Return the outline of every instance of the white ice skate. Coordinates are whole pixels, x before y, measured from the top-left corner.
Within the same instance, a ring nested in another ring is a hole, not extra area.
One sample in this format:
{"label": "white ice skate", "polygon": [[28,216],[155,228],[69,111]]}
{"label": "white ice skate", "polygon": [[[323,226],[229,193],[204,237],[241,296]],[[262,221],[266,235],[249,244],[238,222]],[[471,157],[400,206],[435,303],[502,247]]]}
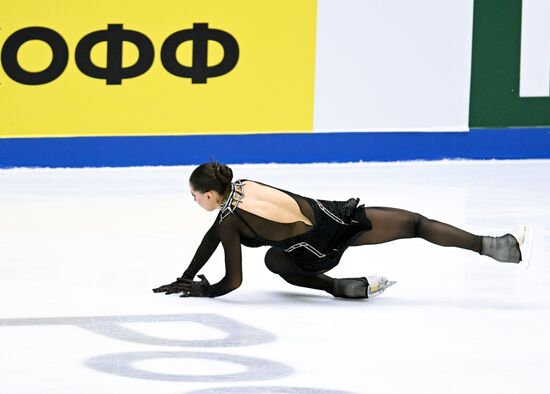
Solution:
{"label": "white ice skate", "polygon": [[533,244],[532,239],[532,233],[530,228],[525,225],[520,225],[515,228],[510,234],[516,239],[520,247],[522,259],[519,265],[526,269],[528,269],[530,265]]}
{"label": "white ice skate", "polygon": [[382,276],[374,275],[372,276],[368,276],[366,277],[369,284],[367,291],[367,298],[371,298],[381,294],[389,287],[393,286],[397,281],[388,281],[386,277]]}

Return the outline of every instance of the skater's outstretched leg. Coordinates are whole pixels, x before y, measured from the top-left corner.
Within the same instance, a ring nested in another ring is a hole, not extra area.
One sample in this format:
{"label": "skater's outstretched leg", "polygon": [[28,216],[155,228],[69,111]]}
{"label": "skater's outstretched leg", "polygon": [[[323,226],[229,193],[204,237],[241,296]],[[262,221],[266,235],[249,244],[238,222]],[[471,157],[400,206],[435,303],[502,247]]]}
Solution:
{"label": "skater's outstretched leg", "polygon": [[456,247],[473,251],[493,258],[499,261],[513,262],[518,263],[521,259],[518,240],[513,236],[509,234],[499,237],[488,237],[475,235],[445,223],[429,219],[417,213],[394,208],[376,207],[365,208],[365,212],[372,224],[372,230],[360,233],[355,239],[351,246],[386,243],[393,240],[418,237],[441,246]]}
{"label": "skater's outstretched leg", "polygon": [[394,208],[375,207],[371,208],[365,208],[365,212],[372,224],[372,230],[360,233],[353,242],[352,246],[374,244],[378,244],[400,239],[419,237],[437,245],[457,247],[474,251],[480,253],[482,237],[467,232],[447,224],[429,219],[417,213]]}

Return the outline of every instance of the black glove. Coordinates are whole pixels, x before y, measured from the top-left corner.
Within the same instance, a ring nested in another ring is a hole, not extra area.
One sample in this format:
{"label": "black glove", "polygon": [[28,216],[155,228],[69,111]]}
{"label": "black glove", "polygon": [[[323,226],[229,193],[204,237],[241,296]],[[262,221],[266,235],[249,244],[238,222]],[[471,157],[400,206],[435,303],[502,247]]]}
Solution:
{"label": "black glove", "polygon": [[204,297],[208,296],[208,291],[210,284],[204,275],[199,275],[200,281],[195,281],[183,277],[177,278],[177,280],[168,285],[164,285],[152,290],[156,293],[163,292],[166,294],[182,293],[181,297]]}
{"label": "black glove", "polygon": [[161,286],[157,288],[151,289],[156,293],[163,292],[167,294],[170,294],[183,291],[182,285],[181,281],[185,278],[177,278],[177,280],[169,284]]}
{"label": "black glove", "polygon": [[180,297],[208,297],[209,293],[210,283],[204,275],[198,275],[201,281],[194,281],[190,279],[182,279],[182,283],[184,290]]}

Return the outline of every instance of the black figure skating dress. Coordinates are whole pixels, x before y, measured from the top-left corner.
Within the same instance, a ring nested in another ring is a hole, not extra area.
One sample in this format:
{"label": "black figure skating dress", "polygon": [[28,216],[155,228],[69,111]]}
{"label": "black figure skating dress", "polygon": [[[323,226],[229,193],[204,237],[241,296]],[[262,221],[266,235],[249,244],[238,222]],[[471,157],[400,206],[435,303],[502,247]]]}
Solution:
{"label": "black figure skating dress", "polygon": [[[289,195],[298,205],[302,213],[313,225],[309,225],[301,221],[290,223],[280,223],[263,218],[239,208],[239,204],[242,198],[246,180],[239,180],[232,184],[231,192],[222,206],[214,224],[206,234],[191,263],[183,276],[187,278],[193,278],[210,257],[221,241],[225,251],[226,275],[220,282],[209,287],[209,296],[214,297],[225,294],[233,289],[232,277],[241,276],[241,244],[249,247],[270,246],[284,251],[301,270],[312,274],[325,272],[335,267],[346,249],[353,241],[356,235],[373,227],[365,214],[364,205],[358,206],[359,199],[353,198],[346,201],[324,201],[301,196],[278,188],[273,188]],[[269,187],[274,187],[254,181],[250,181]]]}

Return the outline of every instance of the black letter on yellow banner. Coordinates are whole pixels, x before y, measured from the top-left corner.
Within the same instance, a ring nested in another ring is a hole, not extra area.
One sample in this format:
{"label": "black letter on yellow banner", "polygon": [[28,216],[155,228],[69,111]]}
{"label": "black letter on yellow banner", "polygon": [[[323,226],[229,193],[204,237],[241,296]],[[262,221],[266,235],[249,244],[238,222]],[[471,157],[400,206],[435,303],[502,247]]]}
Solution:
{"label": "black letter on yellow banner", "polygon": [[[164,43],[161,50],[161,60],[166,70],[172,74],[180,77],[191,78],[192,83],[206,83],[208,78],[224,75],[233,69],[237,63],[239,56],[239,47],[237,42],[232,35],[224,31],[216,29],[209,29],[208,23],[195,23],[192,29],[182,30],[174,33],[167,38]],[[176,57],[176,52],[179,46],[186,41],[192,41],[193,45],[193,53],[192,66],[185,66],[179,63]],[[208,40],[219,42],[224,50],[224,56],[221,62],[214,66],[208,67]]]}
{"label": "black letter on yellow banner", "polygon": [[[109,24],[107,30],[97,31],[91,33],[82,38],[77,45],[75,53],[75,60],[78,67],[84,74],[94,78],[105,79],[108,85],[120,85],[123,79],[136,77],[146,72],[152,65],[154,58],[154,48],[152,43],[148,37],[141,33],[136,31],[123,29],[123,24]],[[102,68],[94,64],[91,59],[91,52],[93,47],[103,41],[107,42],[107,62],[106,67]],[[123,67],[123,41],[131,42],[137,46],[139,52],[138,59],[134,65],[127,67]]]}
{"label": "black letter on yellow banner", "polygon": [[[66,68],[68,60],[68,47],[63,37],[53,30],[45,27],[28,27],[19,30],[10,35],[3,46],[1,54],[1,59],[3,67],[7,75],[13,80],[22,84],[31,85],[39,85],[48,83],[54,80],[60,76]],[[22,45],[31,40],[38,40],[47,43],[51,48],[53,55],[50,65],[44,70],[37,72],[30,72],[22,68],[18,62],[17,57],[17,53]]]}

